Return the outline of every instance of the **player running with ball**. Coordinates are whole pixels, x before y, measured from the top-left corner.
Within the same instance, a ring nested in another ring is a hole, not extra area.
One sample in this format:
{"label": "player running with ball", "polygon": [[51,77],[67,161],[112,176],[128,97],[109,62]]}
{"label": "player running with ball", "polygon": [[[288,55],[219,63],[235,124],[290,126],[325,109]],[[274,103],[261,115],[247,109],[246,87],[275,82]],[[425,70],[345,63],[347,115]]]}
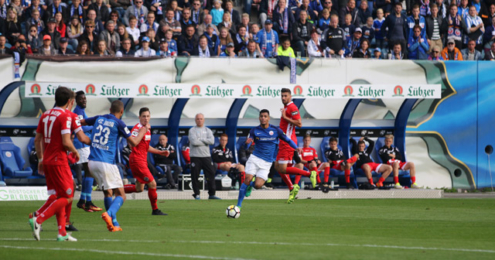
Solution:
{"label": "player running with ball", "polygon": [[[250,143],[254,141],[255,145],[255,149],[247,161],[245,170],[246,174],[245,180],[240,189],[239,193],[237,206],[241,208],[243,200],[245,196],[249,197],[253,188],[260,189],[264,184],[268,177],[269,172],[274,159],[275,152],[280,139],[289,145],[293,149],[297,149],[297,145],[287,136],[283,132],[280,128],[269,124],[270,118],[268,110],[264,109],[260,111],[259,118],[260,126],[251,129],[250,133],[246,142]],[[253,183],[252,179],[255,175],[257,177]]]}

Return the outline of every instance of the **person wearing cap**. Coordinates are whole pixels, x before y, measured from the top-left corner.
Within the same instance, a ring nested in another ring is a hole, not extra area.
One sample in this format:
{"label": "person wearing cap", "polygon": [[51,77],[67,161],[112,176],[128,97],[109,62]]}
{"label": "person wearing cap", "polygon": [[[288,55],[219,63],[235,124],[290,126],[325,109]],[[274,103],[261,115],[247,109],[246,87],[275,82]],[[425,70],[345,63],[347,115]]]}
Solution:
{"label": "person wearing cap", "polygon": [[109,8],[103,3],[103,0],[96,0],[91,4],[89,5],[88,10],[94,10],[96,13],[96,19],[103,22],[101,23],[105,26],[105,22],[109,20],[110,16],[109,17],[110,12]]}
{"label": "person wearing cap", "polygon": [[43,36],[43,44],[39,51],[39,54],[45,56],[53,56],[57,55],[58,50],[54,48],[51,42],[52,42],[51,36],[47,34]]}
{"label": "person wearing cap", "polygon": [[323,32],[321,41],[322,49],[326,50],[327,54],[333,57],[343,57],[345,50],[345,31],[337,25],[339,25],[338,16],[332,14],[329,27]]}
{"label": "person wearing cap", "polygon": [[265,22],[265,28],[259,31],[257,34],[258,41],[257,42],[262,53],[264,57],[269,58],[276,56],[276,52],[278,48],[279,43],[279,39],[278,34],[276,31],[272,30],[273,25],[271,20],[267,19]]}
{"label": "person wearing cap", "polygon": [[237,57],[236,53],[235,52],[235,46],[233,42],[229,42],[227,45],[226,49],[222,52],[220,53],[219,57],[231,57],[229,58]]}
{"label": "person wearing cap", "polygon": [[48,20],[52,18],[54,18],[56,13],[62,13],[62,17],[64,18],[64,23],[68,23],[68,20],[70,16],[67,12],[67,7],[61,4],[62,1],[60,0],[52,0],[52,4],[48,5],[48,6],[45,11],[44,15],[44,19],[45,23],[48,23]]}
{"label": "person wearing cap", "polygon": [[138,24],[137,26],[140,27],[141,24],[144,23],[146,17],[148,13],[148,11],[147,7],[143,5],[144,0],[134,0],[134,5],[129,6],[127,9],[123,18],[123,22],[128,26],[129,26],[129,18],[132,16],[136,17]]}
{"label": "person wearing cap", "polygon": [[156,51],[150,48],[149,43],[150,45],[150,41],[149,37],[145,36],[144,35],[141,42],[142,48],[141,48],[135,52],[135,57],[152,57],[156,56]]}
{"label": "person wearing cap", "polygon": [[130,38],[126,38],[122,40],[121,47],[116,53],[116,57],[134,57],[135,51],[132,47],[131,49],[132,43]]}
{"label": "person wearing cap", "polygon": [[274,22],[273,29],[280,35],[284,35],[288,36],[292,31],[292,27],[293,25],[296,21],[292,12],[286,5],[286,0],[279,0],[276,7],[274,8],[273,13],[273,24]]}
{"label": "person wearing cap", "polygon": [[321,45],[321,38],[316,29],[313,29],[311,32],[311,38],[307,46],[308,52],[308,56],[311,57],[323,57],[324,55],[324,51]]}
{"label": "person wearing cap", "polygon": [[461,52],[455,45],[455,41],[453,38],[449,38],[447,42],[447,46],[442,50],[441,55],[444,60],[458,60],[462,61],[463,59],[462,53]]}
{"label": "person wearing cap", "polygon": [[344,56],[348,57],[352,57],[353,53],[360,48],[361,45],[362,29],[358,27],[359,28],[356,28],[351,39],[347,42]]}
{"label": "person wearing cap", "polygon": [[179,48],[179,56],[191,56],[194,51],[194,47],[195,49],[197,47],[198,39],[197,35],[195,35],[195,29],[193,25],[189,25],[186,29],[186,34],[181,36],[179,39],[179,44],[178,42]]}
{"label": "person wearing cap", "polygon": [[[429,46],[426,37],[426,35],[422,35],[422,29],[419,25],[415,25],[413,29],[413,33],[409,36],[408,43],[408,58],[412,60],[426,60],[428,57]],[[419,11],[419,8],[418,10],[414,9],[417,11]]]}
{"label": "person wearing cap", "polygon": [[157,56],[165,58],[166,57],[176,57],[177,55],[177,53],[173,51],[168,48],[168,41],[164,38],[160,40],[160,46],[157,52],[156,51]]}
{"label": "person wearing cap", "polygon": [[208,40],[206,35],[202,35],[199,39],[199,42],[197,48],[195,48],[193,54],[192,52],[192,56],[194,56],[202,58],[207,58],[216,56],[216,52],[215,54],[213,47],[212,49],[208,44]]}
{"label": "person wearing cap", "polygon": [[256,42],[255,41],[251,39],[252,40],[249,40],[247,47],[244,51],[241,52],[240,57],[255,58],[263,58],[263,57],[262,53],[256,48],[258,47]]}
{"label": "person wearing cap", "polygon": [[374,49],[373,55],[373,59],[377,59],[378,60],[382,59],[382,56],[381,49],[377,47],[377,48]]}
{"label": "person wearing cap", "polygon": [[107,49],[110,54],[115,54],[118,49],[119,51],[121,43],[120,42],[120,38],[119,34],[115,31],[115,24],[113,20],[110,20],[105,24],[106,30],[102,31],[99,36],[99,40],[103,40],[105,41],[107,45]]}
{"label": "person wearing cap", "polygon": [[52,49],[56,49],[56,51],[59,47],[59,40],[61,37],[60,33],[56,30],[56,20],[53,18],[49,18],[51,19],[48,19],[46,28],[41,33],[42,36],[48,35],[50,36],[51,44]]}
{"label": "person wearing cap", "polygon": [[474,40],[469,40],[468,44],[466,49],[461,50],[462,55],[464,60],[472,60],[474,61],[483,60],[483,58],[480,51],[479,51],[475,49],[476,45],[476,41]]}
{"label": "person wearing cap", "polygon": [[299,13],[299,19],[293,24],[292,29],[293,29],[292,34],[293,43],[296,49],[296,50],[300,52],[301,57],[306,57],[306,47],[308,43],[311,38],[311,32],[313,29],[313,24],[308,21],[308,16],[306,10],[301,10]]}
{"label": "person wearing cap", "polygon": [[296,57],[292,48],[290,45],[290,39],[286,37],[285,39],[284,37],[281,43],[281,46],[278,47],[277,52],[277,56],[283,56],[287,57],[294,58]]}
{"label": "person wearing cap", "polygon": [[402,2],[397,2],[399,3],[395,3],[394,10],[391,14],[387,16],[381,28],[381,34],[385,36],[388,41],[388,45],[390,50],[394,49],[394,44],[398,41],[401,45],[401,49],[405,50],[408,37],[407,33],[408,31],[407,18],[401,14],[402,12]]}
{"label": "person wearing cap", "polygon": [[439,60],[444,60],[440,54],[440,47],[438,46],[434,46],[432,49],[432,50],[429,57],[428,56],[428,60],[438,61]]}
{"label": "person wearing cap", "polygon": [[75,54],[73,50],[67,48],[68,44],[68,39],[65,37],[63,37],[59,39],[59,44],[58,55],[62,55],[63,56]]}

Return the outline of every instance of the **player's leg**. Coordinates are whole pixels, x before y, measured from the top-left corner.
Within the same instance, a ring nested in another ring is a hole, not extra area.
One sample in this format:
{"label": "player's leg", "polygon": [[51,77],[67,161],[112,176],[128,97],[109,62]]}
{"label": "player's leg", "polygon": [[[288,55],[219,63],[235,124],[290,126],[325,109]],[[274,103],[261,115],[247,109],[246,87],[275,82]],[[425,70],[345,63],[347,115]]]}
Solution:
{"label": "player's leg", "polygon": [[341,165],[341,167],[344,171],[344,173],[346,185],[348,189],[352,189],[353,188],[350,182],[350,176],[351,168],[353,163],[347,163],[343,165]]}
{"label": "player's leg", "polygon": [[311,161],[308,166],[309,166],[310,171],[312,171],[313,173],[313,171],[317,173],[316,176],[316,180],[319,185],[321,182],[319,173],[318,168],[317,162],[315,161]]}
{"label": "player's leg", "polygon": [[228,172],[232,166],[232,163],[230,162],[225,162],[220,164],[219,164],[218,168],[222,171],[226,171]]}
{"label": "player's leg", "polygon": [[323,170],[324,172],[324,181],[323,179],[324,184],[322,185],[326,185],[328,186],[330,171],[330,164],[327,162],[325,162],[321,164],[317,171],[319,171]]}
{"label": "player's leg", "polygon": [[157,202],[157,188],[156,181],[153,179],[152,181],[146,184],[148,187],[148,196],[152,209],[152,215],[167,215],[167,214],[162,212],[158,209]]}
{"label": "player's leg", "polygon": [[114,226],[113,232],[119,231],[123,231],[119,224],[117,220],[117,213],[120,209],[121,205],[122,206],[126,199],[125,191],[124,191],[123,187],[118,187],[120,188],[114,189],[115,199],[113,200],[109,210],[111,213],[112,219],[112,223]]}
{"label": "player's leg", "polygon": [[[73,226],[72,222],[70,222],[70,219],[73,201],[74,194],[73,192],[71,196],[72,198],[72,199],[70,203],[65,207],[65,219],[66,217],[65,226],[67,231],[78,231],[78,229]],[[74,182],[74,186],[73,190],[75,190],[75,184]]]}
{"label": "player's leg", "polygon": [[378,165],[377,165],[375,170],[376,172],[381,174],[381,177],[380,177],[376,186],[379,187],[383,187],[383,183],[386,179],[392,172],[392,166],[384,164],[380,164]]}
{"label": "player's leg", "polygon": [[398,161],[393,161],[391,165],[394,178],[394,187],[398,189],[402,189],[402,187],[399,182],[399,176],[400,162]]}
{"label": "player's leg", "polygon": [[274,185],[273,186],[272,181],[274,176],[277,172],[275,168],[275,163],[274,161],[271,165],[267,181],[265,183],[265,187],[268,189],[273,189]]}
{"label": "player's leg", "polygon": [[204,175],[206,179],[208,188],[208,192],[209,196],[208,199],[221,199],[215,195],[216,193],[215,175],[216,171],[214,168],[213,163],[210,157],[203,157],[205,158],[200,158],[202,162],[203,170]]}
{"label": "player's leg", "polygon": [[406,162],[404,166],[403,165],[403,169],[407,171],[408,170],[410,171],[411,181],[411,188],[419,188],[419,187],[416,183],[416,179],[415,164],[412,162]]}
{"label": "player's leg", "polygon": [[171,164],[173,165],[170,165],[173,171],[172,177],[173,185],[172,185],[174,189],[176,189],[178,188],[177,185],[178,176],[183,172],[183,170],[181,166],[175,164]]}
{"label": "player's leg", "polygon": [[292,175],[301,175],[306,177],[310,177],[311,182],[314,188],[316,185],[316,178],[317,172],[315,171],[308,172],[308,171],[303,170],[302,166],[304,166],[301,164],[296,164],[296,166],[294,167],[287,167],[286,169],[286,173]]}
{"label": "player's leg", "polygon": [[[302,163],[298,163],[296,164],[292,167],[288,167],[287,171],[291,171],[290,168],[295,168],[301,170],[305,171],[304,170],[304,164]],[[295,175],[294,183],[299,185],[302,175]]]}
{"label": "player's leg", "polygon": [[83,170],[85,171],[85,175],[89,176],[85,179],[85,186],[86,192],[85,190],[86,196],[85,209],[88,209],[92,211],[102,211],[103,209],[94,205],[92,201],[92,195],[94,179],[94,176],[92,175],[87,162],[83,163],[82,164]]}
{"label": "player's leg", "polygon": [[193,190],[193,197],[197,200],[201,199],[200,198],[200,197],[199,176],[201,171],[202,165],[201,167],[201,162],[200,158],[196,157],[191,157],[191,179]]}
{"label": "player's leg", "polygon": [[370,185],[374,186],[373,178],[372,177],[371,168],[369,164],[368,163],[364,163],[366,164],[363,164],[361,168],[363,171],[368,180],[369,184],[372,184]]}
{"label": "player's leg", "polygon": [[242,203],[246,195],[247,188],[251,185],[252,185],[252,179],[254,176],[254,175],[247,173],[246,175],[245,180],[244,184],[243,182],[239,190],[239,192],[237,205],[240,209],[242,207]]}
{"label": "player's leg", "polygon": [[[86,186],[85,182],[87,173],[85,173],[85,176],[81,178],[81,183],[80,181],[81,187],[81,191],[79,200],[77,204],[77,207],[83,209],[84,209],[85,204],[86,200],[86,195],[85,188]],[[82,175],[82,164],[78,163],[72,166],[79,180],[79,175],[83,176]]]}

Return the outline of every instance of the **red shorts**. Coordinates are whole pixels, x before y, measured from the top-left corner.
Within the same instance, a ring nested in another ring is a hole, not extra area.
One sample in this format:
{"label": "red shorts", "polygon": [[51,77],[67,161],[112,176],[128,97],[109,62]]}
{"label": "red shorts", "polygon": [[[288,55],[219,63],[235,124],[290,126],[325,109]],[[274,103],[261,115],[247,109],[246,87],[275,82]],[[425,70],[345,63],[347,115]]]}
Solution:
{"label": "red shorts", "polygon": [[279,150],[276,159],[276,161],[280,164],[292,164],[294,152],[294,149],[292,148],[286,149],[288,148],[282,148],[280,149]]}
{"label": "red shorts", "polygon": [[128,163],[130,164],[130,168],[134,178],[138,181],[143,184],[147,184],[153,181],[155,179],[154,178],[148,168],[147,161],[143,162],[136,162],[132,160]]}
{"label": "red shorts", "polygon": [[70,198],[74,197],[74,185],[71,171],[69,165],[49,165],[43,164],[43,168],[45,173],[46,180],[48,193],[50,195],[56,195],[57,197]]}
{"label": "red shorts", "polygon": [[363,164],[362,168],[361,166],[362,170],[364,165],[369,165],[371,169],[371,171],[379,172],[378,171],[379,169],[382,164],[378,163],[377,163],[372,162],[368,163]]}
{"label": "red shorts", "polygon": [[387,164],[392,166],[394,162],[398,162],[399,164],[399,168],[400,170],[404,170],[404,168],[407,163],[408,162],[403,162],[399,160],[389,160],[387,163]]}
{"label": "red shorts", "polygon": [[226,162],[220,162],[222,163],[217,163],[217,169],[220,170],[221,165],[225,163]]}

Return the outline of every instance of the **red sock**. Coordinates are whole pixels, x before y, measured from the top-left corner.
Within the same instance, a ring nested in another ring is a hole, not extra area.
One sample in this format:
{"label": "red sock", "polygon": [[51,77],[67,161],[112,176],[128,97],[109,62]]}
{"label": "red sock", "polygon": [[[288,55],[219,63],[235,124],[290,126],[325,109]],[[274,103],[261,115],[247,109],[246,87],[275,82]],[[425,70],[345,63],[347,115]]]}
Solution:
{"label": "red sock", "polygon": [[344,171],[345,175],[345,179],[346,183],[350,183],[350,169],[347,169]]}
{"label": "red sock", "polygon": [[394,176],[394,183],[397,183],[395,184],[399,183],[399,177],[398,176]]}
{"label": "red sock", "polygon": [[386,180],[382,177],[380,177],[378,181],[378,183],[382,183]]}
{"label": "red sock", "polygon": [[411,176],[411,180],[413,184],[416,183],[416,177],[415,176]]}
{"label": "red sock", "polygon": [[330,171],[330,167],[325,167],[324,170],[324,182],[327,183],[328,183],[329,179]]}
{"label": "red sock", "polygon": [[56,216],[58,228],[59,233],[61,236],[65,236],[67,235],[66,230],[66,214],[65,210],[66,206],[65,207],[61,207],[56,213]]}
{"label": "red sock", "polygon": [[317,183],[320,184],[321,182],[320,175],[319,171],[316,177],[317,177]]}
{"label": "red sock", "polygon": [[293,167],[287,167],[286,172],[287,174],[294,175],[300,175],[308,177],[311,175],[308,171],[306,171]]}
{"label": "red sock", "polygon": [[72,202],[71,202],[65,207],[66,223],[68,224],[70,222],[70,218],[72,206]]}
{"label": "red sock", "polygon": [[241,172],[240,175],[240,182],[241,184],[244,183],[245,179],[245,172]]}
{"label": "red sock", "polygon": [[294,183],[297,184],[299,183],[301,179],[301,175],[296,175],[295,178]]}
{"label": "red sock", "polygon": [[39,208],[36,212],[36,216],[38,216],[47,209],[47,207],[51,205],[57,198],[57,196],[55,195],[50,195],[44,205],[41,205],[43,206]]}
{"label": "red sock", "polygon": [[41,224],[48,219],[54,215],[62,209],[63,209],[64,214],[62,216],[64,219],[64,230],[65,228],[65,207],[68,203],[68,200],[65,198],[60,198],[55,200],[52,204],[47,207],[45,211],[42,212],[36,220],[38,224]]}
{"label": "red sock", "polygon": [[157,195],[156,188],[154,189],[148,189],[148,195],[151,205],[152,209],[154,210],[158,209],[157,204]]}
{"label": "red sock", "polygon": [[294,188],[291,180],[290,179],[288,174],[285,174],[279,173],[281,177],[284,182],[288,187],[291,192],[293,188]]}
{"label": "red sock", "polygon": [[371,185],[375,184],[374,183],[372,178],[371,178],[369,179],[368,180]]}
{"label": "red sock", "polygon": [[355,163],[356,162],[358,158],[357,158],[354,156],[353,156],[346,161],[349,163]]}
{"label": "red sock", "polygon": [[136,186],[132,184],[126,184],[128,185],[124,185],[125,194],[126,193],[132,193],[136,192]]}

